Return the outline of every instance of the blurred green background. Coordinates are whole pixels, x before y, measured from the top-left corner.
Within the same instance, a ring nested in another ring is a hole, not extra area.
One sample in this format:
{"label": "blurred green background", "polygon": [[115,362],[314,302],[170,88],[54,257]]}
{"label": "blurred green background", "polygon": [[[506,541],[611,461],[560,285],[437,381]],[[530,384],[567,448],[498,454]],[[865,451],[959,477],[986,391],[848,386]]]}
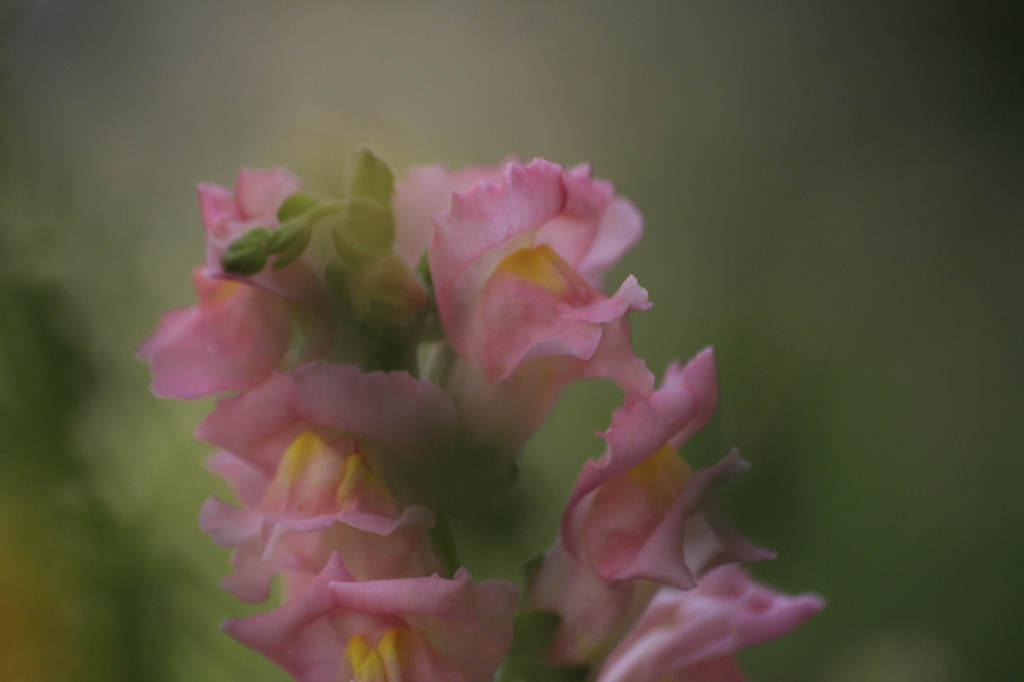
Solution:
{"label": "blurred green background", "polygon": [[[716,420],[683,451],[695,465],[707,465],[736,444],[755,466],[720,495],[739,528],[781,556],[754,569],[759,577],[789,591],[819,590],[830,607],[792,636],[741,656],[753,680],[939,682],[1024,679],[1021,614],[1024,603],[1024,358],[1024,6],[1014,1],[934,2],[177,2],[5,0],[0,12],[0,680],[281,680],[283,674],[215,629],[219,620],[252,612],[217,589],[230,555],[200,533],[194,521],[203,498],[225,488],[201,467],[208,450],[189,435],[211,404],[158,401],[147,392],[148,370],[132,353],[166,307],[193,303],[188,274],[204,250],[193,184],[200,180],[232,185],[237,165],[287,165],[320,190],[334,192],[348,148],[368,141],[397,167],[423,162],[494,163],[510,152],[572,164],[589,160],[645,213],[647,233],[612,279],[635,273],[652,295],[654,310],[633,316],[634,346],[655,371],[710,344],[717,347],[723,396]],[[525,454],[521,484],[500,499],[492,523],[459,527],[474,576],[515,575],[517,562],[546,547],[577,469],[602,448],[594,436],[621,398],[612,387],[592,381],[572,388]]]}

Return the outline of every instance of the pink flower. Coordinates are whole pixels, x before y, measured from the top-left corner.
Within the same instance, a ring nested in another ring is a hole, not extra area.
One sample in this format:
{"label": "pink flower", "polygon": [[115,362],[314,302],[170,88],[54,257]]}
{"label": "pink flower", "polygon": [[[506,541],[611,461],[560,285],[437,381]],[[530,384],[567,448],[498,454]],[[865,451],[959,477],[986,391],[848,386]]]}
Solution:
{"label": "pink flower", "polygon": [[464,442],[470,451],[492,451],[497,469],[505,468],[544,418],[561,390],[575,378],[592,376],[609,377],[629,389],[650,393],[655,381],[643,361],[633,355],[626,313],[649,308],[647,292],[630,276],[611,298],[598,291],[604,273],[638,237],[643,224],[637,210],[626,200],[615,196],[611,184],[591,178],[587,165],[567,171],[540,158],[527,165],[506,165],[499,182],[481,181],[466,193],[453,195],[450,208],[434,217],[436,227],[428,253],[437,306],[448,339],[458,358],[453,362],[437,362],[444,369],[437,378],[453,397],[460,414]]}
{"label": "pink flower", "polygon": [[175,309],[163,314],[154,334],[139,347],[138,355],[150,362],[153,377],[151,387],[156,396],[194,399],[221,392],[246,389],[259,384],[279,365],[288,349],[292,333],[292,318],[285,301],[260,289],[239,283],[207,279],[197,267],[193,272],[193,285],[200,300],[196,306]]}
{"label": "pink flower", "polygon": [[[647,292],[630,276],[611,299],[597,291],[603,273],[641,234],[640,216],[625,199],[614,198],[609,183],[592,180],[587,165],[567,172],[555,164],[539,159],[526,166],[510,165],[505,170],[502,184],[479,182],[468,193],[453,195],[450,209],[435,217],[436,229],[428,253],[439,312],[449,339],[460,356],[478,362],[491,382],[508,378],[523,362],[548,355],[562,355],[589,362],[580,374],[613,376],[629,387],[645,388],[653,382],[643,363],[634,357],[626,344],[604,341],[605,336],[624,335],[624,314],[648,308]],[[598,355],[601,345],[614,353]]]}
{"label": "pink flower", "polygon": [[709,572],[695,589],[686,592],[665,587],[656,595],[635,627],[606,660],[598,677],[598,682],[657,682],[664,680],[683,682],[741,682],[745,679],[732,657],[736,651],[786,635],[824,607],[824,600],[816,595],[808,594],[793,597],[779,593],[753,581],[739,565],[727,565]]}
{"label": "pink flower", "polygon": [[223,623],[223,629],[238,640],[270,658],[300,682],[384,682],[404,679],[419,682],[489,682],[512,643],[512,618],[518,588],[509,580],[493,579],[474,584],[465,569],[460,569],[450,581],[437,575],[417,578],[355,582],[336,553],[303,591],[273,611]]}
{"label": "pink flower", "polygon": [[329,444],[342,435],[360,435],[360,446],[370,455],[374,469],[400,499],[406,499],[409,490],[416,487],[418,477],[429,476],[454,449],[457,427],[457,415],[450,399],[437,384],[416,379],[403,371],[365,373],[353,366],[313,362],[301,366],[288,373],[276,373],[261,385],[245,393],[219,400],[215,409],[197,428],[196,437],[241,457],[268,477],[274,476],[285,449],[302,433],[310,430]]}
{"label": "pink flower", "polygon": [[770,558],[774,555],[747,542],[721,517],[710,495],[723,480],[747,468],[735,451],[716,464],[693,473],[675,449],[711,418],[718,398],[713,352],[706,348],[685,366],[671,365],[660,388],[648,397],[636,392],[628,394],[625,404],[613,414],[611,426],[603,435],[609,448],[600,460],[586,462],[563,513],[559,540],[548,554],[530,589],[528,603],[531,608],[552,610],[560,614],[563,622],[549,653],[552,663],[564,663],[594,660],[616,638],[651,596],[651,588],[640,581],[691,589],[704,572],[722,563]]}
{"label": "pink flower", "polygon": [[426,531],[434,525],[435,518],[426,508],[416,505],[401,509],[384,484],[371,473],[357,440],[340,437],[333,448],[309,431],[298,436],[285,453],[272,480],[227,459],[232,456],[222,452],[215,465],[235,485],[248,508],[240,510],[212,497],[207,500],[199,514],[200,527],[221,547],[236,549],[231,561],[237,572],[222,583],[224,588],[244,601],[257,602],[267,599],[272,576],[283,571],[291,582],[302,578],[294,574],[316,575],[324,566],[332,551],[340,551],[359,580],[428,575],[441,567],[426,541]]}
{"label": "pink flower", "polygon": [[218,545],[235,549],[232,562],[237,572],[225,581],[224,587],[245,601],[263,601],[273,575],[282,571],[289,580],[321,571],[332,550],[340,551],[358,579],[425,575],[439,569],[436,559],[425,542],[424,531],[434,525],[434,516],[420,505],[406,506],[454,447],[456,417],[449,398],[438,386],[411,378],[406,372],[364,373],[354,367],[315,362],[286,373],[276,373],[260,386],[237,396],[221,399],[213,413],[197,428],[197,436],[223,448],[211,465],[229,480],[246,509],[237,509],[211,497],[203,507],[199,523]]}
{"label": "pink flower", "polygon": [[728,477],[746,470],[748,465],[734,451],[715,465],[693,473],[675,450],[711,418],[718,398],[713,351],[706,348],[685,366],[670,365],[660,388],[648,397],[635,392],[627,396],[625,404],[614,412],[610,429],[603,434],[609,448],[601,459],[584,464],[562,516],[561,533],[568,552],[579,560],[585,561],[605,580],[647,579],[685,589],[696,586],[696,576],[721,563],[769,558],[774,555],[747,542],[721,518],[710,499],[711,492]]}
{"label": "pink flower", "polygon": [[283,168],[257,169],[240,168],[234,193],[219,185],[204,183],[198,185],[201,214],[206,231],[206,277],[234,279],[250,282],[272,293],[305,306],[318,316],[327,319],[330,315],[330,304],[319,274],[320,267],[313,255],[309,254],[280,269],[266,267],[254,275],[243,277],[225,272],[221,264],[221,257],[233,241],[253,228],[262,227],[272,230],[278,226],[277,212],[284,200],[300,188],[299,180]]}

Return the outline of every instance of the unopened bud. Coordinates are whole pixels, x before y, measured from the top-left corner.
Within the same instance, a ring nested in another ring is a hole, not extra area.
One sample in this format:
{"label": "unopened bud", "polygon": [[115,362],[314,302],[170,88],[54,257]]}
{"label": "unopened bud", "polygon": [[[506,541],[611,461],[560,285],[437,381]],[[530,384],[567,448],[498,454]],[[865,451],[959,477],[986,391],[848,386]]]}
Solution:
{"label": "unopened bud", "polygon": [[310,195],[302,192],[297,192],[288,196],[281,205],[277,213],[278,220],[283,223],[304,213],[315,207],[320,203],[317,199]]}
{"label": "unopened bud", "polygon": [[270,237],[270,233],[266,228],[258,227],[246,232],[235,239],[222,254],[221,265],[226,272],[245,276],[257,273],[263,269],[267,260],[267,243]]}
{"label": "unopened bud", "polygon": [[346,189],[349,197],[359,197],[371,199],[385,206],[389,206],[394,189],[394,174],[391,169],[369,146],[357,146],[348,157],[346,177]]}
{"label": "unopened bud", "polygon": [[273,268],[279,269],[291,263],[301,256],[310,242],[312,229],[308,222],[297,220],[293,222],[286,222],[271,234],[266,247],[268,253],[278,254],[278,258],[274,263]]}
{"label": "unopened bud", "polygon": [[345,209],[338,214],[332,232],[333,241],[338,254],[349,263],[357,266],[390,253],[395,239],[395,220],[391,208],[365,198],[354,198],[345,202]]}

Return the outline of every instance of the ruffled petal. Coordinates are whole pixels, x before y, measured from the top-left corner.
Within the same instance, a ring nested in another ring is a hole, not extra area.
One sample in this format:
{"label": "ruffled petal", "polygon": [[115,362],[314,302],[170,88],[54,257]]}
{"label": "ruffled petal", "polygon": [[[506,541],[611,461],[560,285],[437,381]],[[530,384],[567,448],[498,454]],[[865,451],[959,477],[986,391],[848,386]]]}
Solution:
{"label": "ruffled petal", "polygon": [[423,632],[432,646],[473,682],[483,682],[490,680],[512,643],[512,619],[518,594],[516,584],[504,579],[489,579],[473,584],[467,569],[461,568],[450,581],[436,575],[426,578],[360,582],[332,582],[330,588],[336,604],[341,610],[363,614],[400,615],[414,631]]}
{"label": "ruffled petal", "polygon": [[327,618],[335,605],[327,585],[334,581],[352,579],[336,552],[329,559],[324,568],[306,588],[274,610],[244,618],[225,621],[220,628],[243,644],[259,652],[274,662],[300,682],[336,682],[347,642],[340,637]]}
{"label": "ruffled petal", "polygon": [[509,157],[496,166],[470,166],[457,170],[452,170],[441,164],[422,165],[408,168],[396,184],[392,202],[396,223],[395,251],[411,269],[416,266],[431,240],[434,231],[433,216],[449,208],[452,194],[465,192],[478,182],[499,183],[506,167],[518,161],[515,157]]}
{"label": "ruffled petal", "polygon": [[193,274],[193,282],[199,298],[198,306],[175,309],[162,316],[155,332],[138,349],[139,356],[149,361],[152,373],[151,390],[158,396],[195,399],[227,391],[247,389],[261,382],[278,366],[287,351],[292,333],[291,315],[285,302],[254,287],[209,280],[197,269]]}
{"label": "ruffled petal", "polygon": [[774,559],[775,553],[756,546],[741,536],[727,521],[710,498],[711,493],[726,479],[749,468],[749,464],[739,457],[738,451],[734,450],[715,465],[696,471],[692,476],[669,510],[646,539],[637,553],[626,564],[605,577],[618,580],[633,580],[644,579],[686,590],[697,586],[697,578],[710,569],[725,563]]}
{"label": "ruffled petal", "polygon": [[236,550],[232,557],[233,574],[220,583],[223,588],[245,602],[258,603],[268,599],[272,576],[282,571],[316,574],[323,569],[331,552],[336,551],[345,557],[346,565],[357,579],[384,579],[427,574],[439,569],[438,563],[426,543],[426,533],[435,523],[435,516],[422,506],[408,506],[397,519],[356,511],[346,511],[309,517],[271,512],[258,509],[237,509],[212,496],[204,503],[199,516],[199,526],[218,546]]}
{"label": "ruffled petal", "polygon": [[641,236],[643,223],[640,213],[628,200],[614,195],[614,187],[609,181],[592,178],[590,164],[582,164],[563,173],[563,181],[566,188],[566,203],[560,215],[538,230],[535,243],[551,245],[595,289],[602,288],[604,275]]}
{"label": "ruffled petal", "polygon": [[632,310],[644,310],[650,307],[646,292],[631,276],[613,297],[607,298],[593,291],[581,281],[582,291],[578,294],[566,294],[520,276],[516,273],[499,268],[487,283],[481,299],[473,333],[473,350],[490,381],[499,381],[507,378],[524,362],[547,355],[563,355],[587,361],[595,355],[608,323],[617,322]]}
{"label": "ruffled petal", "polygon": [[[355,582],[336,553],[329,559],[323,571],[301,593],[272,612],[226,622],[223,628],[244,644],[258,650],[302,682],[333,682],[339,679],[373,679],[366,675],[366,654],[377,651],[383,667],[389,665],[411,679],[480,682],[489,681],[511,645],[513,615],[518,589],[508,580],[485,580],[474,585],[464,568],[451,581],[435,576],[424,578]],[[403,630],[423,638],[405,636]]]}
{"label": "ruffled petal", "polygon": [[581,538],[583,518],[576,510],[583,499],[605,483],[639,465],[667,443],[676,444],[681,434],[688,436],[706,423],[713,414],[717,400],[717,383],[715,379],[713,350],[709,348],[699,352],[683,369],[675,364],[669,368],[660,388],[647,397],[637,391],[627,395],[625,404],[613,413],[610,428],[602,436],[607,442],[607,452],[599,459],[586,462],[575,484],[562,517],[561,532],[569,551],[575,555],[578,551],[577,542]]}
{"label": "ruffled petal", "polygon": [[436,227],[429,251],[429,260],[438,310],[450,340],[461,355],[468,352],[467,339],[475,302],[490,273],[486,263],[478,263],[470,270],[471,265],[488,251],[497,247],[506,247],[519,236],[536,229],[556,216],[564,205],[565,189],[561,179],[561,167],[538,158],[526,166],[512,165],[505,169],[502,184],[479,183],[466,193],[453,195],[449,209],[433,218]]}
{"label": "ruffled petal", "polygon": [[299,190],[301,183],[293,174],[281,167],[262,169],[251,169],[242,167],[238,172],[235,188],[235,201],[240,219],[245,220],[268,221],[277,222],[277,211],[287,197]]}
{"label": "ruffled petal", "polygon": [[277,469],[282,455],[291,443],[303,432],[312,431],[328,442],[332,441],[333,430],[326,426],[313,424],[302,419],[292,411],[288,399],[293,382],[291,374],[275,372],[258,386],[238,395],[219,399],[214,410],[197,427],[194,437],[224,449],[241,458],[269,477],[273,476]]}
{"label": "ruffled petal", "polygon": [[640,621],[606,660],[597,682],[656,682],[671,674],[676,679],[699,682],[714,682],[737,679],[738,669],[730,665],[728,657],[741,649],[775,639],[788,633],[824,607],[824,601],[815,594],[788,596],[756,583],[740,566],[733,564],[718,568],[708,574],[697,588],[686,592],[664,587],[650,604]]}

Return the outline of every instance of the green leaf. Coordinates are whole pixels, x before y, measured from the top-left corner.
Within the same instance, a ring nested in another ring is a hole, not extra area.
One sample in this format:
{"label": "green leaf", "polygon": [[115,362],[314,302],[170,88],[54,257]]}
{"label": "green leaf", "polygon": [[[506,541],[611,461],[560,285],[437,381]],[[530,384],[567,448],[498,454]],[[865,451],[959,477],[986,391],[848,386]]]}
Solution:
{"label": "green leaf", "polygon": [[285,223],[272,233],[268,241],[266,249],[268,253],[275,253],[279,256],[272,267],[279,269],[291,263],[302,255],[309,243],[312,235],[312,227],[304,221],[296,221],[289,223]]}
{"label": "green leaf", "polygon": [[226,249],[221,258],[221,265],[226,272],[245,276],[255,274],[262,270],[266,263],[267,257],[267,243],[270,237],[270,233],[266,228],[258,227],[252,229],[236,238]]}
{"label": "green leaf", "polygon": [[277,213],[278,220],[283,223],[306,212],[319,204],[319,201],[311,195],[301,192],[296,192],[287,197],[282,204]]}
{"label": "green leaf", "polygon": [[349,155],[346,174],[347,182],[346,190],[349,197],[358,197],[371,199],[385,206],[389,206],[394,189],[394,174],[391,169],[370,147],[360,145]]}

